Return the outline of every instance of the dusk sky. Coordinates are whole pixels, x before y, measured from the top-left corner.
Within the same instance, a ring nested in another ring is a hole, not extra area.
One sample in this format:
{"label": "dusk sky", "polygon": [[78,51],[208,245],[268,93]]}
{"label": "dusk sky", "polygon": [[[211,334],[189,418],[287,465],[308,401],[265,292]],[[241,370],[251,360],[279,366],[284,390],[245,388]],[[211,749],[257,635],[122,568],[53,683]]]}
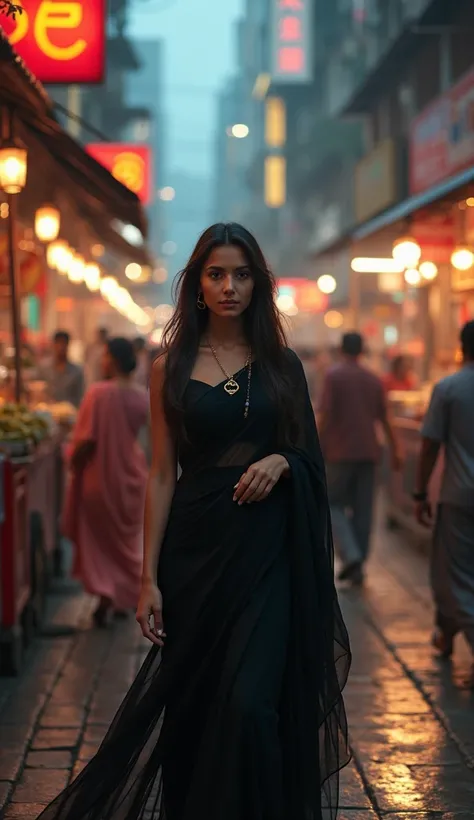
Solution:
{"label": "dusk sky", "polygon": [[134,5],[130,33],[133,37],[142,39],[163,38],[165,45],[165,95],[167,118],[167,153],[169,166],[208,176],[211,172],[212,146],[216,117],[216,91],[235,67],[235,45],[233,35],[233,25],[242,7],[242,0],[136,0]]}

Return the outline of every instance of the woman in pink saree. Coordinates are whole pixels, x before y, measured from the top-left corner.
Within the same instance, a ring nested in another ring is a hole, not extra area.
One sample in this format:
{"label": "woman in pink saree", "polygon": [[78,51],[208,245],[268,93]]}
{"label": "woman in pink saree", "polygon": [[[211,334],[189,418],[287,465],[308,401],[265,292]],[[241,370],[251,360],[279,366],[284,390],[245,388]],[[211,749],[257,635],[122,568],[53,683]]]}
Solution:
{"label": "woman in pink saree", "polygon": [[136,607],[139,597],[142,563],[142,534],[147,472],[146,459],[137,439],[148,418],[148,397],[146,392],[135,385],[132,378],[136,360],[132,344],[125,338],[114,338],[107,343],[104,355],[104,374],[108,380],[94,384],[89,389],[80,408],[74,434],[70,464],[71,473],[63,517],[63,531],[75,546],[74,576],[81,581],[86,591],[101,599],[93,617],[97,626],[104,626],[111,611],[122,612]]}

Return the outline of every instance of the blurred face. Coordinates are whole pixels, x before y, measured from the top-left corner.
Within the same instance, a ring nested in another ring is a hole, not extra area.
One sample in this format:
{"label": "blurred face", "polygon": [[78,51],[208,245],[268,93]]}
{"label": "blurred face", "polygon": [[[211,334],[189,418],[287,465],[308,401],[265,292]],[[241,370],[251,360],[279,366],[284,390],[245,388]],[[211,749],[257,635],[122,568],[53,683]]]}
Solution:
{"label": "blurred face", "polygon": [[254,288],[254,281],[246,258],[242,250],[236,245],[224,245],[213,250],[208,259],[203,269],[200,280],[200,286],[204,301],[210,311],[219,317],[239,317],[248,307],[251,301]]}
{"label": "blurred face", "polygon": [[68,344],[67,340],[61,338],[53,341],[53,353],[55,360],[60,361],[64,361],[67,359],[68,349]]}

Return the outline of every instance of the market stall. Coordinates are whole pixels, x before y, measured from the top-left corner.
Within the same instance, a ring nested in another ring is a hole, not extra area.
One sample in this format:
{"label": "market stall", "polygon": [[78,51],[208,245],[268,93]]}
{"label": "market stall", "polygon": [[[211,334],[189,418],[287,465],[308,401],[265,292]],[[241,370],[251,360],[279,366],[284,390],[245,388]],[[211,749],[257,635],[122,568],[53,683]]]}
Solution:
{"label": "market stall", "polygon": [[[51,576],[61,570],[61,544],[58,526],[64,481],[63,448],[74,422],[74,408],[53,404],[42,392],[37,362],[31,361],[22,323],[25,305],[25,282],[38,267],[46,274],[45,302],[49,312],[56,310],[58,276],[70,290],[70,300],[74,310],[75,293],[98,293],[135,326],[148,319],[106,266],[119,258],[121,270],[130,262],[145,265],[151,262],[146,246],[146,220],[138,198],[86,152],[61,128],[47,94],[16,54],[0,28],[0,309],[10,316],[11,335],[0,355],[0,632],[0,674],[16,673],[20,668],[24,651],[42,620],[45,596]],[[142,241],[132,246],[123,235],[123,226],[133,226]]]}

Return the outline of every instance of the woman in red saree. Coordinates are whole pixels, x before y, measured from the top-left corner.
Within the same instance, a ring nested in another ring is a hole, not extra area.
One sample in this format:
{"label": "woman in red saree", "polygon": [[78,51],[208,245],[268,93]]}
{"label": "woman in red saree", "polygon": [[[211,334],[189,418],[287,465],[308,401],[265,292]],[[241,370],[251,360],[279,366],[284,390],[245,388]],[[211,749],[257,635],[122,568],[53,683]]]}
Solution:
{"label": "woman in red saree", "polygon": [[148,397],[146,392],[135,385],[131,378],[137,362],[132,345],[127,339],[117,338],[107,342],[104,355],[104,373],[109,380],[93,384],[89,389],[80,408],[74,433],[71,460],[71,478],[67,494],[63,522],[64,533],[73,542],[75,549],[74,576],[79,579],[88,593],[99,597],[100,601],[93,618],[98,626],[105,625],[109,611],[135,609],[139,597],[142,565],[143,520],[147,475],[146,460],[137,438],[148,417]]}

